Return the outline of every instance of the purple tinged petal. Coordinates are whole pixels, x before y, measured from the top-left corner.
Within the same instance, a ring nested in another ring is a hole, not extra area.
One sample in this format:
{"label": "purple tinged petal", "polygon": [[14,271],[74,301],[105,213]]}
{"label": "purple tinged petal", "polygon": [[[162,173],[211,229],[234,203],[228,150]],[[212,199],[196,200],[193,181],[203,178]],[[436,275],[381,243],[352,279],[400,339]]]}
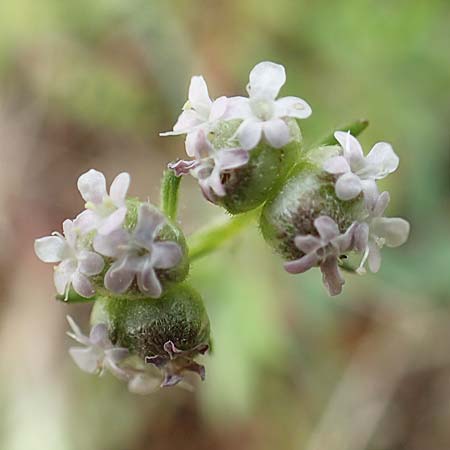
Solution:
{"label": "purple tinged petal", "polygon": [[345,201],[350,200],[354,198],[359,195],[362,189],[361,181],[358,176],[352,173],[353,172],[349,172],[342,175],[338,178],[336,182],[335,187],[336,194],[338,198]]}
{"label": "purple tinged petal", "polygon": [[374,217],[381,217],[386,209],[390,201],[390,197],[389,192],[385,191],[380,194],[376,200],[371,212],[371,216]]}
{"label": "purple tinged petal", "polygon": [[137,273],[137,283],[140,291],[143,293],[148,295],[152,298],[159,298],[162,293],[162,287],[160,282],[151,264],[150,260],[149,258],[141,271]]}
{"label": "purple tinged petal", "polygon": [[318,232],[322,240],[323,244],[327,244],[333,239],[340,235],[340,232],[338,226],[335,221],[328,216],[320,216],[314,220],[314,225]]}
{"label": "purple tinged petal", "polygon": [[327,172],[333,174],[343,174],[351,171],[350,167],[346,159],[342,156],[335,156],[326,160],[323,165],[323,169]]}
{"label": "purple tinged petal", "polygon": [[73,288],[78,294],[86,298],[90,298],[94,295],[95,291],[90,280],[86,276],[79,272],[75,272],[72,276],[71,280]]}
{"label": "purple tinged petal", "polygon": [[222,118],[224,115],[226,111],[228,104],[228,98],[224,96],[218,98],[212,103],[209,118],[210,121],[216,121]]}
{"label": "purple tinged petal", "polygon": [[107,327],[105,323],[100,323],[93,326],[90,331],[89,340],[91,344],[100,347],[104,349],[112,346],[111,342],[109,339],[109,335]]}
{"label": "purple tinged petal", "polygon": [[138,218],[136,227],[134,231],[134,237],[144,248],[151,249],[154,237],[166,221],[166,220],[163,214],[155,208],[150,206],[149,204],[142,204],[139,209],[138,214]]}
{"label": "purple tinged petal", "polygon": [[225,149],[217,152],[216,163],[220,168],[222,170],[230,170],[238,168],[243,166],[247,164],[250,156],[248,151],[241,149]]}
{"label": "purple tinged petal", "polygon": [[69,287],[70,283],[71,283],[72,277],[76,270],[77,264],[76,260],[68,259],[63,261],[55,268],[54,273],[54,281],[57,292],[61,295],[64,295]]}
{"label": "purple tinged petal", "polygon": [[77,238],[77,231],[73,221],[69,219],[65,219],[62,225],[63,231],[63,233],[67,242],[70,247],[74,248],[76,244]]}
{"label": "purple tinged petal", "polygon": [[183,134],[187,133],[192,130],[196,127],[202,124],[202,122],[197,113],[193,110],[184,110],[180,115],[171,132],[160,133],[160,136],[166,136]]}
{"label": "purple tinged petal", "polygon": [[97,227],[99,221],[97,216],[94,211],[90,210],[86,210],[82,212],[75,218],[74,223],[75,228],[82,233],[85,234],[93,230]]}
{"label": "purple tinged petal", "polygon": [[369,245],[368,264],[371,271],[371,272],[376,273],[379,271],[381,264],[381,254],[380,249],[376,243],[376,242],[372,240],[369,241]]}
{"label": "purple tinged petal", "polygon": [[401,218],[390,218],[380,217],[372,220],[371,229],[372,234],[384,239],[385,243],[388,247],[398,247],[405,243],[408,238],[410,229],[410,224],[405,220]]}
{"label": "purple tinged petal", "polygon": [[244,150],[250,150],[254,148],[258,144],[261,139],[262,133],[262,123],[258,121],[251,119],[247,119],[242,122],[237,131],[237,135],[239,142]]}
{"label": "purple tinged petal", "polygon": [[303,119],[307,118],[312,114],[312,110],[309,104],[303,100],[297,97],[289,96],[276,100],[275,105],[276,110],[275,111],[277,117],[293,117],[299,119]]}
{"label": "purple tinged petal", "polygon": [[215,199],[210,186],[208,180],[203,180],[199,179],[199,183],[203,196],[204,194],[205,199],[209,201],[214,204],[215,204]]}
{"label": "purple tinged petal", "polygon": [[96,235],[93,241],[93,246],[96,251],[101,254],[105,256],[113,258],[117,258],[123,251],[120,247],[125,246],[129,241],[130,237],[128,232],[124,229],[120,229],[114,231],[107,235]]}
{"label": "purple tinged petal", "polygon": [[226,195],[226,192],[221,180],[220,172],[220,168],[216,166],[213,170],[210,175],[206,181],[208,185],[216,195],[222,197]]}
{"label": "purple tinged petal", "polygon": [[319,261],[319,257],[314,253],[310,253],[298,259],[284,263],[284,268],[288,273],[295,274],[303,273],[316,265]]}
{"label": "purple tinged petal", "polygon": [[358,227],[358,223],[354,221],[348,228],[345,233],[341,234],[333,239],[331,243],[336,250],[338,256],[350,250],[354,243],[354,234]]}
{"label": "purple tinged petal", "polygon": [[356,228],[354,234],[354,246],[356,251],[360,252],[364,252],[368,244],[369,236],[369,225],[366,223],[359,223]]}
{"label": "purple tinged petal", "polygon": [[113,201],[118,208],[124,204],[129,187],[130,183],[130,176],[127,172],[123,172],[116,176],[116,177],[112,183],[110,189],[110,196]]}
{"label": "purple tinged petal", "polygon": [[312,235],[300,235],[295,237],[294,242],[298,249],[305,253],[309,253],[314,252],[321,248],[323,244],[321,240],[317,237]]}
{"label": "purple tinged petal", "polygon": [[286,74],[283,66],[272,62],[261,62],[254,67],[250,73],[248,90],[250,97],[261,97],[275,99],[277,96],[281,88],[286,83]]}
{"label": "purple tinged petal", "polygon": [[376,143],[369,153],[366,158],[366,169],[369,175],[377,179],[382,179],[397,169],[399,164],[399,157],[395,153],[391,145],[385,142]]}
{"label": "purple tinged petal", "polygon": [[34,249],[36,254],[41,261],[48,263],[54,263],[62,261],[64,257],[67,244],[63,238],[59,236],[48,236],[42,238],[36,239],[34,243]]}
{"label": "purple tinged petal", "polygon": [[209,112],[212,102],[209,96],[207,85],[203,77],[204,76],[193,76],[190,83],[189,90],[188,98],[192,108],[199,112],[201,115],[205,114],[205,110]]}
{"label": "purple tinged petal", "polygon": [[228,105],[227,110],[225,116],[226,119],[247,119],[253,117],[253,115],[248,98],[237,96],[239,97],[233,97],[228,99]]}
{"label": "purple tinged petal", "polygon": [[169,163],[168,165],[168,169],[173,170],[176,176],[179,177],[183,175],[187,174],[193,169],[198,166],[199,162],[194,160],[193,161],[183,160],[177,160],[177,161]]}
{"label": "purple tinged petal", "polygon": [[107,235],[121,227],[125,219],[127,213],[127,209],[125,206],[119,208],[111,214],[104,219],[98,229],[98,233],[102,235]]}
{"label": "purple tinged petal", "polygon": [[90,347],[86,348],[77,347],[73,347],[69,349],[69,353],[72,358],[77,366],[82,370],[87,373],[94,374],[98,372],[100,367],[99,360],[99,354],[95,350]]}
{"label": "purple tinged petal", "polygon": [[120,294],[128,290],[135,276],[136,272],[130,263],[128,265],[128,259],[130,258],[125,257],[113,263],[107,272],[105,276],[104,283],[106,288],[111,291]]}
{"label": "purple tinged petal", "polygon": [[375,181],[370,179],[362,180],[361,181],[362,190],[364,195],[364,201],[367,209],[369,210],[371,209],[371,205],[375,205],[380,195],[379,192],[378,187]]}
{"label": "purple tinged petal", "polygon": [[98,254],[90,251],[82,251],[78,256],[79,268],[80,272],[88,276],[98,275],[103,269],[104,265],[104,261],[102,257]]}
{"label": "purple tinged petal", "polygon": [[263,123],[263,132],[266,139],[271,146],[275,148],[280,148],[284,146],[290,142],[291,138],[289,128],[285,121],[279,118],[275,118],[270,120]]}
{"label": "purple tinged petal", "polygon": [[77,185],[81,195],[83,199],[87,202],[91,202],[95,204],[99,204],[102,203],[103,199],[107,194],[106,189],[106,181],[104,176],[101,172],[91,169],[89,171],[81,175],[78,180]]}
{"label": "purple tinged petal", "polygon": [[342,276],[340,272],[338,267],[337,258],[333,256],[325,259],[320,265],[320,269],[322,273],[323,282],[328,291],[331,296],[334,296],[340,294],[342,290],[342,286],[346,283]]}
{"label": "purple tinged petal", "polygon": [[118,347],[114,347],[106,350],[105,351],[105,355],[110,362],[114,364],[118,364],[119,363],[130,356],[130,351],[126,348]]}
{"label": "purple tinged petal", "polygon": [[177,243],[173,242],[164,241],[162,242],[154,242],[153,249],[151,255],[151,262],[152,266],[158,269],[169,269],[174,267],[178,265],[182,258],[182,252],[181,248]]}
{"label": "purple tinged petal", "polygon": [[338,141],[342,148],[344,156],[347,160],[352,168],[358,168],[363,164],[364,160],[364,156],[361,145],[357,139],[348,132],[338,131],[334,134],[335,139]]}

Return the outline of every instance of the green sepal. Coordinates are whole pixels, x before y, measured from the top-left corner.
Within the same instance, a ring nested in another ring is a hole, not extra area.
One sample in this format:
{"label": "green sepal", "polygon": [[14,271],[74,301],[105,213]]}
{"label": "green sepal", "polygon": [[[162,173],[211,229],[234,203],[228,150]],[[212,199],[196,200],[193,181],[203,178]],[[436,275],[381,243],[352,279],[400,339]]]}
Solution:
{"label": "green sepal", "polygon": [[98,297],[94,295],[93,297],[87,298],[82,296],[77,293],[72,289],[70,289],[68,294],[67,297],[65,295],[61,295],[59,294],[55,296],[56,300],[61,301],[65,303],[85,303],[94,302],[97,298]]}

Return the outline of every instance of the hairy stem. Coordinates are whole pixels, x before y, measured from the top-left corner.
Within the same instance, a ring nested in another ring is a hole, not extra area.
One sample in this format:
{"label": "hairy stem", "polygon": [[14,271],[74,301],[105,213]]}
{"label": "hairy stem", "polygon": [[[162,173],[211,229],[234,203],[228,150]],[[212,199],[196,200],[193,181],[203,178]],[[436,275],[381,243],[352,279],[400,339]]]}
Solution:
{"label": "hairy stem", "polygon": [[214,251],[219,248],[242,231],[253,222],[260,212],[259,208],[252,211],[235,216],[225,221],[213,224],[202,229],[192,235],[188,238],[189,254],[190,260],[193,261],[206,255]]}
{"label": "hairy stem", "polygon": [[[338,127],[335,131],[349,131],[352,135],[356,137],[366,129],[369,125],[369,121],[364,119],[360,119],[353,122],[344,126]],[[334,137],[334,132],[319,141],[314,147],[329,145],[337,145],[338,143]]]}
{"label": "hairy stem", "polygon": [[161,209],[168,218],[175,221],[177,216],[178,200],[178,195],[181,178],[176,176],[173,171],[168,169],[164,171],[161,186]]}

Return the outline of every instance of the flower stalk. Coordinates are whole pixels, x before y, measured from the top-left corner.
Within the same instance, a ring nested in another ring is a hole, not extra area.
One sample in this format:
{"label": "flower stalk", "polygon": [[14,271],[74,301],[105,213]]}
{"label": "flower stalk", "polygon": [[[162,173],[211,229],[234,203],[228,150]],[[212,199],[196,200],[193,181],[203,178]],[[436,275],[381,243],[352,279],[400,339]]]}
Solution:
{"label": "flower stalk", "polygon": [[168,169],[164,171],[162,180],[161,185],[161,209],[164,213],[170,220],[175,221],[177,217],[179,186],[180,188],[181,177],[178,176],[171,170]]}

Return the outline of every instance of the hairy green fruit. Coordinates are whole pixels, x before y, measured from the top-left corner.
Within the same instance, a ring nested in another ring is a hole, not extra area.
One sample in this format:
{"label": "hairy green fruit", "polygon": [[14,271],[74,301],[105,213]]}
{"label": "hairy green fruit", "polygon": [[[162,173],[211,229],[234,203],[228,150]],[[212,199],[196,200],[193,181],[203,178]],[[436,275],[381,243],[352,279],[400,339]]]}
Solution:
{"label": "hairy green fruit", "polygon": [[[289,125],[293,139],[290,143],[279,149],[271,147],[264,139],[253,149],[249,151],[250,159],[246,166],[231,171],[222,175],[222,181],[226,193],[225,197],[217,197],[215,202],[226,209],[229,213],[236,214],[252,210],[258,207],[279,190],[291,170],[299,158],[301,149],[301,135],[300,130],[295,120],[290,120]],[[235,147],[239,146],[234,137],[240,121],[229,121],[220,126],[210,138],[213,145],[216,149]]]}
{"label": "hairy green fruit", "polygon": [[302,256],[301,252],[294,244],[294,238],[298,235],[318,235],[314,225],[314,220],[320,216],[328,216],[336,222],[340,230],[343,234],[354,221],[361,219],[364,215],[364,207],[362,194],[350,201],[342,201],[336,197],[334,185],[334,178],[321,170],[314,164],[310,162],[301,162],[295,169],[279,193],[271,200],[265,204],[260,219],[260,228],[267,243],[286,260],[293,260]]}

